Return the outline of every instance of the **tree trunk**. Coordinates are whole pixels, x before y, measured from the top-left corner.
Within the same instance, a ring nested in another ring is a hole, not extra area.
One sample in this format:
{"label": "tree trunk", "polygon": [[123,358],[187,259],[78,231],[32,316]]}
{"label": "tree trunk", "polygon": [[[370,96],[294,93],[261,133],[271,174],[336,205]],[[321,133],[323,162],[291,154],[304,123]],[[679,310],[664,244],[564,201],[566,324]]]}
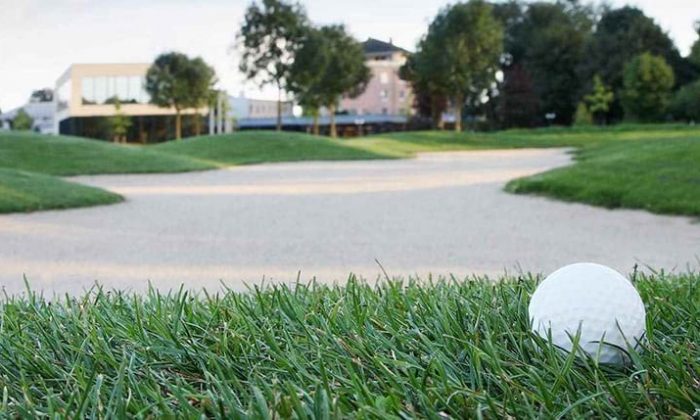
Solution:
{"label": "tree trunk", "polygon": [[330,136],[333,138],[337,138],[337,130],[335,118],[335,113],[336,107],[335,102],[328,107],[330,115]]}
{"label": "tree trunk", "polygon": [[281,93],[282,89],[280,84],[278,82],[278,90],[277,111],[277,119],[276,130],[278,131],[282,131],[282,106]]}
{"label": "tree trunk", "polygon": [[313,114],[313,124],[312,133],[317,136],[320,134],[319,125],[319,111],[315,110]]}
{"label": "tree trunk", "polygon": [[443,130],[444,126],[442,119],[442,114],[439,109],[438,103],[438,99],[433,96],[431,98],[431,117],[434,130],[435,129]]}
{"label": "tree trunk", "polygon": [[455,96],[454,113],[455,117],[455,121],[454,132],[462,132],[462,109],[464,101],[463,95],[459,94]]}
{"label": "tree trunk", "polygon": [[193,115],[194,119],[194,127],[195,133],[198,137],[201,133],[201,116],[199,113],[195,112]]}
{"label": "tree trunk", "polygon": [[182,130],[181,117],[181,112],[179,108],[176,108],[176,135],[176,139],[179,140],[181,139]]}

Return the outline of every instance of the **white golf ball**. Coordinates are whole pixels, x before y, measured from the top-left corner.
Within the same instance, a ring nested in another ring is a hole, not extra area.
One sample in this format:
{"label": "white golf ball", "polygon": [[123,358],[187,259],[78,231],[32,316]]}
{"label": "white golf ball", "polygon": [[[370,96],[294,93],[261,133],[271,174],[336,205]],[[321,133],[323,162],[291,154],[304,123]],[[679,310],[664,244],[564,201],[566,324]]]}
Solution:
{"label": "white golf ball", "polygon": [[623,364],[629,361],[625,350],[636,347],[644,337],[646,312],[640,296],[630,281],[615,270],[602,265],[590,263],[578,263],[561,268],[548,276],[537,288],[531,299],[528,309],[533,331],[545,339],[551,331],[552,344],[569,352],[573,347],[573,338],[580,332],[579,348],[602,364]]}

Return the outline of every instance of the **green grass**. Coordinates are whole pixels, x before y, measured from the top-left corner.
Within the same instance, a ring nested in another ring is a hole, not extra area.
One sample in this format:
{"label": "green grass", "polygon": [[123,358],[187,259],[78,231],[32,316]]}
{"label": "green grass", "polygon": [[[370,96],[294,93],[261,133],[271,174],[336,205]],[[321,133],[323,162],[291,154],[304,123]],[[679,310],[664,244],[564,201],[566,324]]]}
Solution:
{"label": "green grass", "polygon": [[335,140],[298,133],[262,131],[250,131],[218,136],[205,136],[146,147],[116,145],[103,142],[64,136],[44,136],[28,133],[0,133],[0,167],[56,175],[70,175],[120,173],[178,172],[257,163],[314,160],[337,160],[409,158],[420,152],[548,147],[568,147],[577,149],[575,165],[509,183],[507,190],[518,193],[532,193],[611,208],[636,208],[664,214],[700,215],[700,145],[700,128],[681,125],[622,125],[611,127],[555,128],[528,130],[513,130],[491,133],[415,132],[393,133],[349,140]]}
{"label": "green grass", "polygon": [[391,156],[351,146],[345,141],[299,133],[287,132],[278,133],[273,131],[245,131],[229,135],[205,136],[164,143],[153,147],[156,151],[192,158],[218,166],[226,166],[272,162],[346,160],[390,158]]}
{"label": "green grass", "polygon": [[0,213],[27,212],[42,210],[73,208],[117,203],[123,200],[121,196],[96,188],[81,185],[65,181],[55,177],[28,172],[0,168]]}
{"label": "green grass", "polygon": [[641,209],[660,214],[700,215],[700,138],[689,139],[640,140],[633,144],[613,143],[593,148],[585,148],[577,153],[575,165],[512,181],[505,187],[511,192],[540,194],[563,200],[581,202],[609,208],[628,208]]}
{"label": "green grass", "polygon": [[184,292],[163,295],[153,291],[143,296],[98,291],[79,298],[63,298],[50,303],[32,294],[23,298],[7,298],[0,308],[0,390],[0,412],[3,417],[108,417],[331,418],[448,418],[580,418],[693,417],[700,407],[700,276],[692,275],[668,276],[661,274],[655,277],[635,276],[635,283],[647,307],[648,341],[629,367],[597,366],[592,360],[578,360],[559,351],[529,332],[527,305],[538,280],[528,276],[494,283],[488,280],[387,282],[375,287],[351,279],[345,287],[311,285],[268,287],[241,294],[231,292],[196,297]]}
{"label": "green grass", "polygon": [[49,136],[32,133],[12,132],[0,132],[0,168],[8,168],[61,176],[99,174],[178,172],[211,169],[211,165],[185,157],[159,153],[149,148],[118,145],[106,142],[67,136]]}

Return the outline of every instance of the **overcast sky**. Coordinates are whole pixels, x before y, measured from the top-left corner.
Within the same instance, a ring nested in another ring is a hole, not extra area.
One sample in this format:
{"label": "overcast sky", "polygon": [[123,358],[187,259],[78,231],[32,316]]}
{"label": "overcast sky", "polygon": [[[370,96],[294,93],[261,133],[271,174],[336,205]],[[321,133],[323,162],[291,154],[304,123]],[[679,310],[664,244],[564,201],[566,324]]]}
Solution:
{"label": "overcast sky", "polygon": [[[249,0],[0,0],[0,109],[6,111],[24,103],[33,89],[54,86],[56,80],[71,63],[136,62],[150,62],[160,52],[174,50],[201,56],[216,69],[221,87],[234,94],[244,89],[250,96],[271,97],[271,92],[261,92],[253,86],[245,84],[237,71],[237,56],[229,50]],[[310,18],[317,23],[344,23],[360,41],[370,37],[388,40],[392,38],[395,44],[412,49],[434,15],[450,1],[442,0],[303,0]],[[609,0],[615,6],[630,4],[640,7],[669,33],[685,56],[696,37],[692,23],[700,18],[700,0]]]}

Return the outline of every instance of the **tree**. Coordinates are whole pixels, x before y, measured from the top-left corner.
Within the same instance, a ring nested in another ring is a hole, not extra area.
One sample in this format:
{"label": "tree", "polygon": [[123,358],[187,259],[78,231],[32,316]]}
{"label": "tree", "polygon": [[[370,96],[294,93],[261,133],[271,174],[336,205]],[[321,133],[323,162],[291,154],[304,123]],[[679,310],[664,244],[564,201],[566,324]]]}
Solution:
{"label": "tree", "polygon": [[428,34],[419,47],[427,49],[424,56],[437,59],[432,64],[435,69],[428,74],[435,86],[448,92],[455,110],[455,131],[462,131],[462,110],[467,102],[473,103],[478,101],[495,80],[495,74],[499,67],[499,60],[503,46],[503,32],[501,24],[494,18],[491,5],[481,0],[471,0],[467,3],[458,3],[441,11],[429,27]]}
{"label": "tree", "polygon": [[[545,123],[545,114],[554,114],[554,124],[566,125],[571,123],[583,90],[584,80],[580,72],[581,64],[584,60],[585,45],[591,33],[592,23],[591,11],[575,2],[560,2],[554,3],[537,2],[527,5],[519,19],[514,10],[507,14],[509,18],[504,70],[504,85],[512,84],[509,78],[518,76],[520,88],[515,92],[522,98],[536,97],[537,112],[530,121],[523,121],[525,126],[540,125]],[[527,86],[524,82],[529,80],[532,93],[524,91]],[[511,67],[520,66],[516,71],[506,71]],[[506,99],[517,107],[519,102]],[[504,91],[504,96],[510,92]]]}
{"label": "tree", "polygon": [[664,58],[673,68],[679,86],[693,80],[697,75],[688,60],[683,59],[670,38],[654,21],[637,8],[627,6],[617,9],[609,9],[604,11],[588,46],[584,70],[589,81],[595,73],[600,75],[604,83],[613,90],[615,97],[607,116],[609,120],[613,121],[621,119],[623,114],[622,103],[622,95],[625,65],[638,55],[647,52]]}
{"label": "tree", "polygon": [[238,40],[243,50],[240,68],[245,74],[248,79],[257,81],[261,87],[271,84],[277,88],[278,92],[277,121],[277,131],[281,130],[282,126],[281,114],[282,110],[282,103],[281,99],[282,91],[286,88],[291,67],[294,62],[295,54],[305,34],[305,29],[308,25],[305,10],[297,3],[292,4],[281,0],[261,0],[261,4],[251,3],[246,11],[243,25],[238,35]]}
{"label": "tree", "polygon": [[34,122],[30,115],[22,108],[20,108],[12,121],[12,130],[31,130]]}
{"label": "tree", "polygon": [[295,95],[299,104],[304,109],[304,113],[313,117],[312,133],[319,136],[319,113],[324,101],[323,74],[328,65],[329,55],[327,48],[327,41],[324,37],[322,31],[316,28],[310,27],[306,30],[296,54],[295,60],[290,69],[288,80],[289,88]]}
{"label": "tree", "polygon": [[121,104],[118,99],[114,104],[115,108],[115,114],[110,119],[113,142],[118,143],[127,143],[127,137],[128,131],[132,124],[131,119],[122,112],[121,108]]}
{"label": "tree", "polygon": [[592,93],[584,97],[586,103],[590,112],[598,125],[605,124],[607,114],[610,108],[610,105],[614,99],[614,94],[609,88],[605,86],[600,76],[596,75],[593,80],[593,88]]}
{"label": "tree", "polygon": [[671,93],[674,83],[674,74],[672,69],[662,57],[653,55],[647,52],[636,57],[625,66],[623,86],[624,86],[622,102],[626,117],[635,120],[646,122],[661,120],[665,115],[669,104]]}
{"label": "tree", "polygon": [[145,89],[150,94],[152,104],[162,107],[173,107],[176,112],[176,139],[182,139],[182,123],[181,114],[183,110],[190,108],[197,108],[207,104],[207,100],[202,99],[208,96],[214,83],[214,71],[199,58],[192,60],[182,53],[172,52],[159,55],[147,71]]}
{"label": "tree", "polygon": [[187,106],[195,110],[193,114],[194,121],[195,135],[201,135],[201,115],[196,110],[206,107],[210,104],[213,96],[217,95],[213,88],[216,80],[216,75],[215,70],[211,67],[200,57],[196,57],[190,61],[190,65],[187,73],[190,87],[189,91],[190,93],[189,98],[187,102]]}
{"label": "tree", "polygon": [[694,122],[700,122],[700,80],[684,86],[674,95],[670,106],[670,110],[674,118],[680,120],[684,120]]}
{"label": "tree", "polygon": [[700,69],[700,20],[695,23],[695,28],[698,35],[698,39],[694,43],[691,48],[690,53],[688,57],[689,61],[698,68]]}
{"label": "tree", "polygon": [[592,125],[593,121],[593,117],[587,105],[583,102],[579,102],[576,111],[574,118],[574,126],[587,126]]}
{"label": "tree", "polygon": [[309,30],[298,51],[298,56],[290,72],[290,85],[297,94],[301,104],[305,104],[318,112],[318,108],[324,106],[330,111],[330,137],[337,137],[337,129],[335,121],[335,114],[339,99],[344,95],[350,97],[356,97],[364,91],[371,76],[370,69],[366,66],[363,49],[360,43],[350,36],[342,25],[333,25]]}

